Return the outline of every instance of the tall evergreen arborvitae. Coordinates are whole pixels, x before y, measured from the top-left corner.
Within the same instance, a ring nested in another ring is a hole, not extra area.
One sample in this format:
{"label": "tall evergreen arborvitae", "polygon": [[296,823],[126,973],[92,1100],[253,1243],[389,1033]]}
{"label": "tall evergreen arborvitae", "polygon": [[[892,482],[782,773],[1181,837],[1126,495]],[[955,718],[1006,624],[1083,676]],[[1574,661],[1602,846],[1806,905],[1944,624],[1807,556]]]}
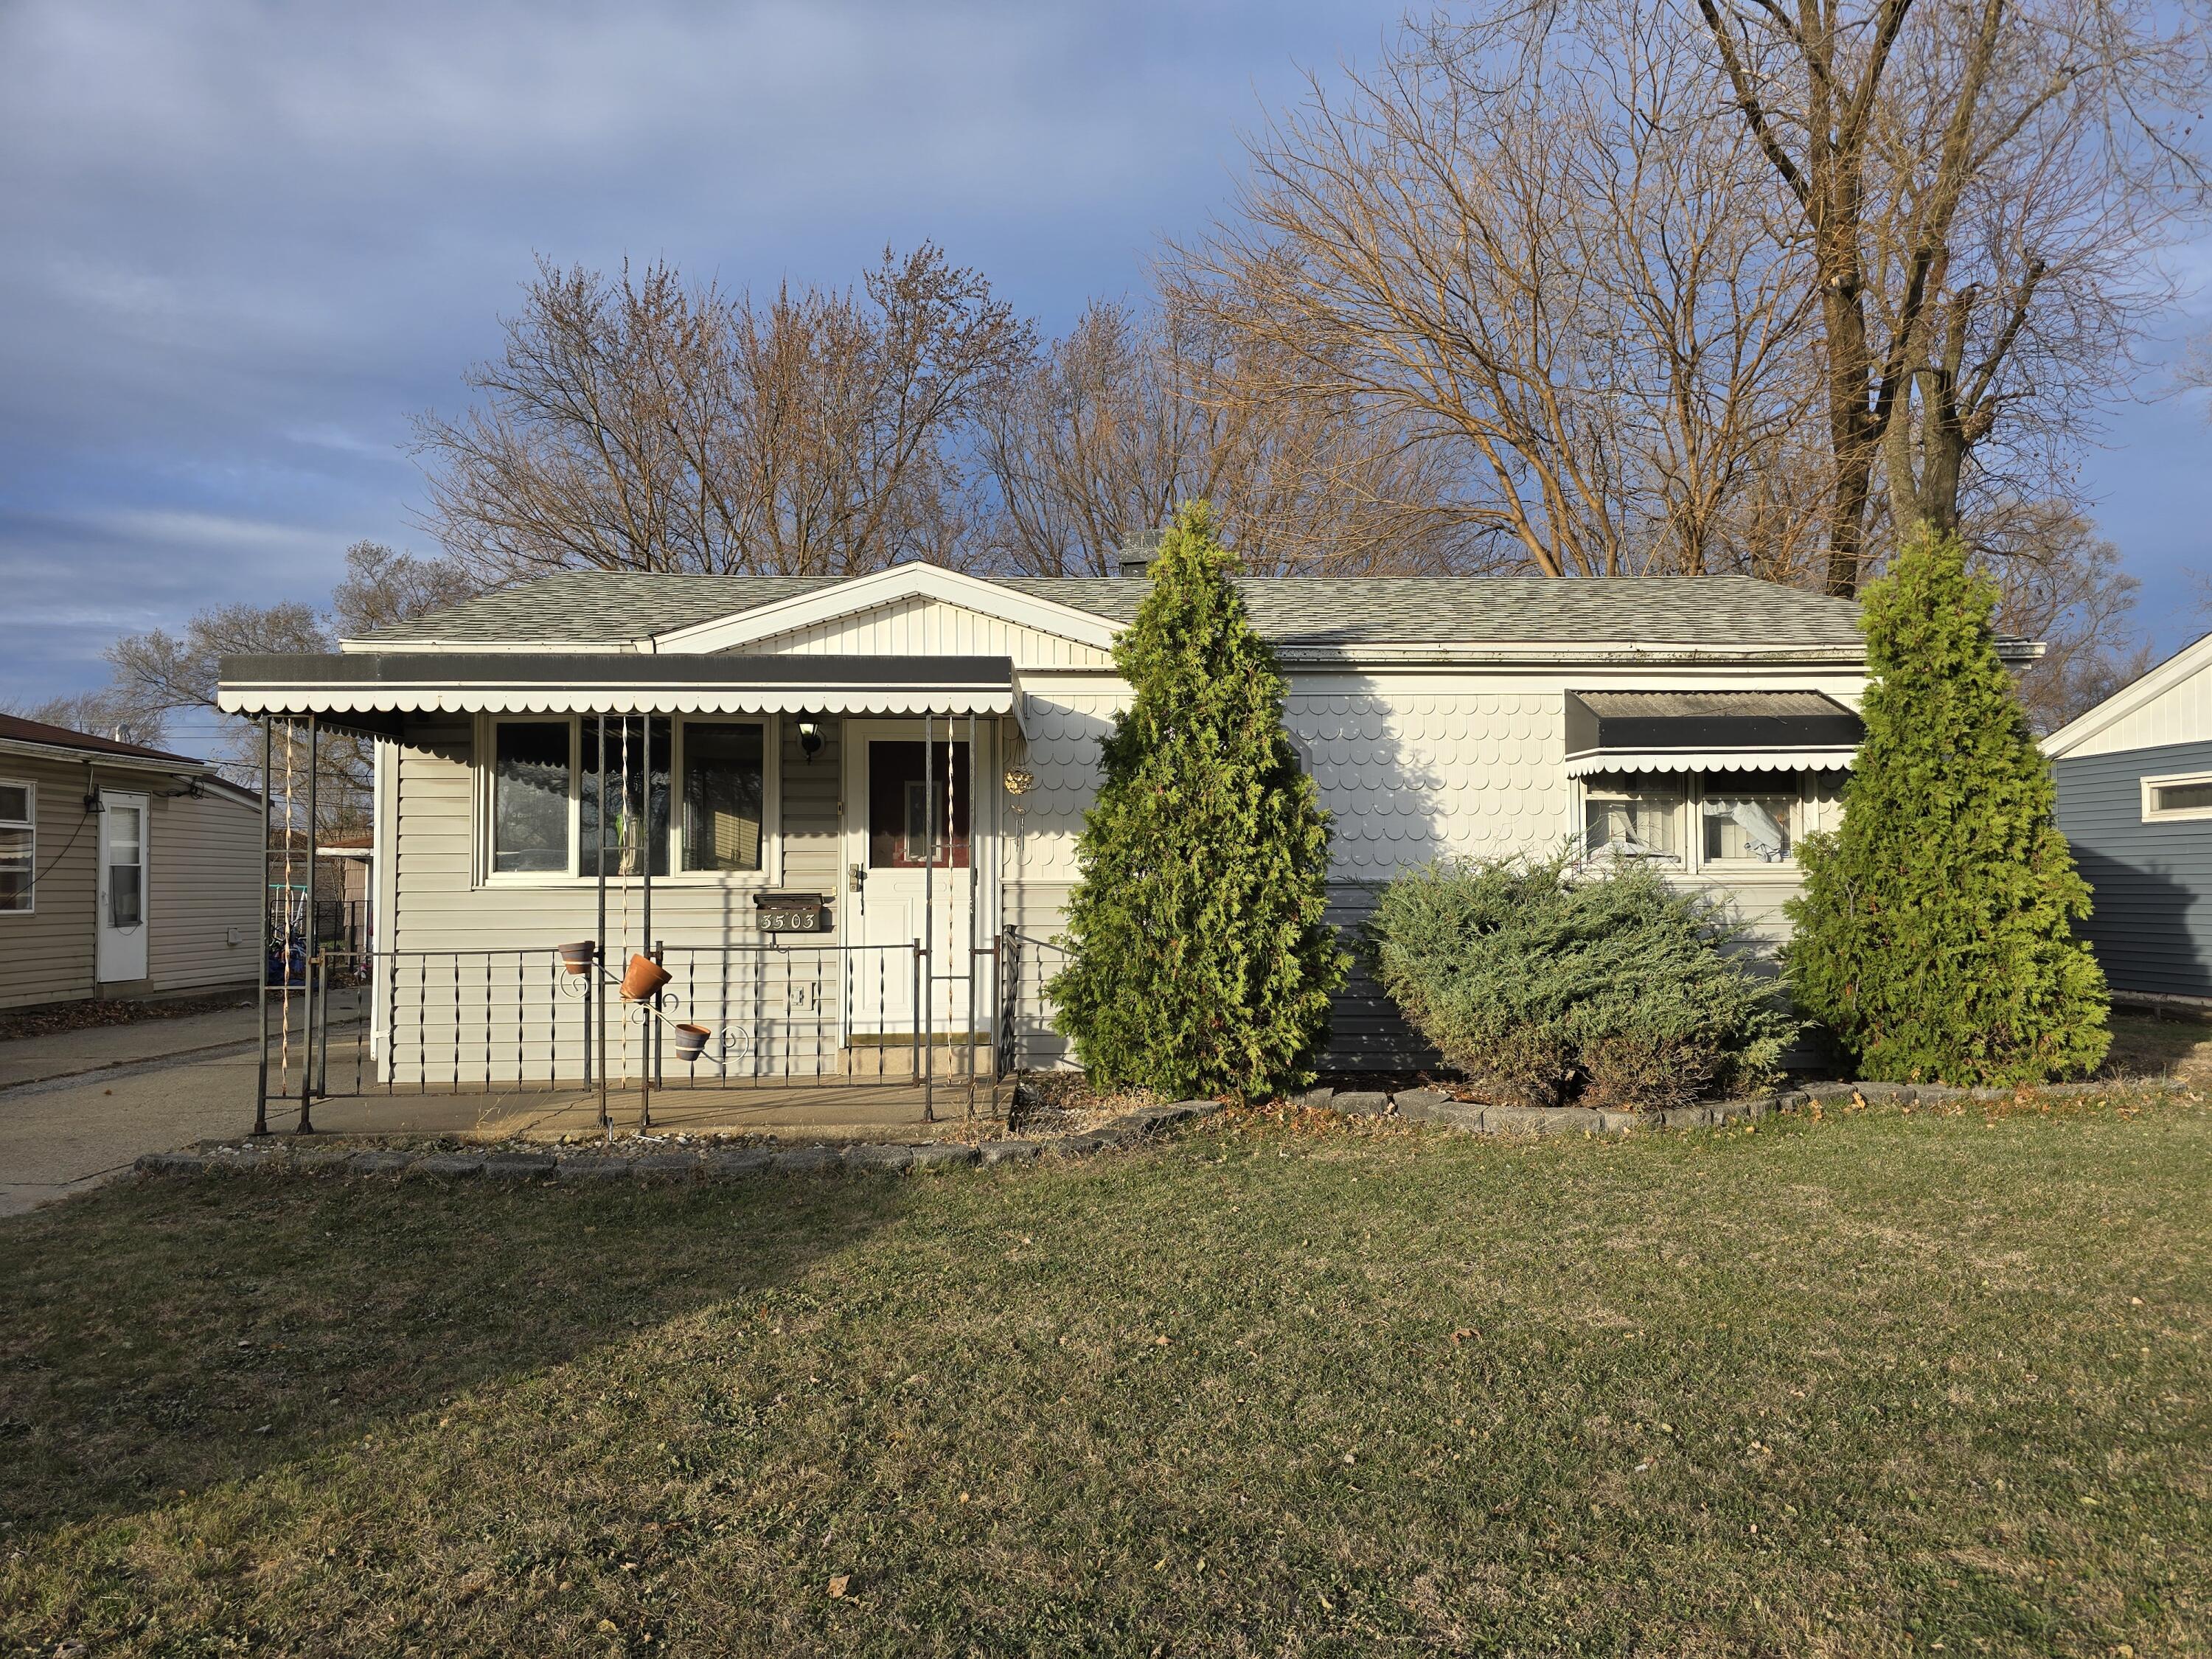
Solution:
{"label": "tall evergreen arborvitae", "polygon": [[1922,532],[1899,552],[1890,575],[1866,590],[1863,619],[1871,682],[1862,708],[1868,732],[1844,792],[1841,830],[1806,839],[1800,854],[1807,886],[1789,908],[1797,930],[1784,955],[1789,986],[1801,1012],[1826,1024],[1865,1079],[2008,1086],[2094,1069],[2108,1049],[2107,994],[2100,969],[2072,925],[2089,915],[2091,897],[2055,821],[2055,785],[1994,642],[1995,583],[1969,571],[1960,538]]}
{"label": "tall evergreen arborvitae", "polygon": [[1184,507],[1152,564],[1153,587],[1114,647],[1115,661],[1135,696],[1102,745],[1103,780],[1078,847],[1081,874],[1067,913],[1072,963],[1047,988],[1090,1078],[1103,1087],[1146,1087],[1172,1097],[1265,1095],[1310,1082],[1310,1060],[1326,1039],[1330,997],[1344,981],[1346,961],[1323,920],[1328,825],[1281,724],[1285,687],[1272,652],[1254,630],[1232,578],[1236,560],[1216,538],[1211,511],[1202,501]]}

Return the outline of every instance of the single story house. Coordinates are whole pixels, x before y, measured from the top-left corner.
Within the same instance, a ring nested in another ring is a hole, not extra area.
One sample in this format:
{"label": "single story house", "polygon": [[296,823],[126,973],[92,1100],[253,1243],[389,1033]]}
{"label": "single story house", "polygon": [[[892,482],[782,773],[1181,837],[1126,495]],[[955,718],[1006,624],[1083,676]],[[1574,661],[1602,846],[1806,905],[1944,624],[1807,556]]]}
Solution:
{"label": "single story house", "polygon": [[143,996],[250,984],[257,978],[260,918],[260,800],[221,778],[206,762],[10,715],[0,715],[0,1007],[20,1007],[105,996]]}
{"label": "single story house", "polygon": [[2094,894],[2094,914],[2084,930],[2114,991],[2126,1000],[2212,1005],[2212,634],[2185,648],[2043,740],[2057,781],[2058,823]]}
{"label": "single story house", "polygon": [[[456,605],[318,656],[234,658],[223,667],[222,707],[241,715],[304,720],[379,738],[374,806],[375,1035],[387,1076],[587,1076],[590,1024],[560,1009],[556,944],[599,941],[610,977],[647,945],[663,949],[681,1017],[711,1029],[717,1062],[752,1073],[849,1073],[885,1050],[991,1040],[1032,1066],[1065,1058],[1039,988],[1051,972],[1103,736],[1130,695],[1109,651],[1150,588],[1146,578],[989,578],[909,563],[848,579],[580,572],[552,576]],[[1857,738],[1865,656],[1856,604],[1735,576],[1632,579],[1243,578],[1242,592],[1288,677],[1286,724],[1333,818],[1334,917],[1352,923],[1390,877],[1443,854],[1547,854],[1569,841],[1658,862],[1683,884],[1726,898],[1765,939],[1779,938],[1800,836],[1831,823]],[[1342,1070],[1404,1063],[1419,1048],[1368,986],[1354,985],[1340,1009],[1328,1064]]]}

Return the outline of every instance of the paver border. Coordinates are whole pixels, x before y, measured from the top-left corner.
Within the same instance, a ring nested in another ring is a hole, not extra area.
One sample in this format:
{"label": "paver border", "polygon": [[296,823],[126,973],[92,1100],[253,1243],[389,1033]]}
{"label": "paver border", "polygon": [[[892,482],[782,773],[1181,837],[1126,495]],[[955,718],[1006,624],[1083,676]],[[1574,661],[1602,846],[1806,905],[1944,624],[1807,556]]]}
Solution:
{"label": "paver border", "polygon": [[[1217,1100],[1189,1100],[1136,1109],[1089,1131],[1046,1138],[1012,1138],[975,1145],[954,1141],[685,1146],[649,1141],[633,1152],[601,1145],[547,1152],[318,1148],[263,1144],[144,1153],[133,1165],[139,1176],[216,1176],[264,1171],[298,1176],[588,1183],[606,1181],[679,1184],[836,1172],[919,1177],[927,1171],[1076,1159],[1133,1145],[1225,1109]],[[1757,1097],[1643,1112],[1571,1107],[1536,1108],[1467,1102],[1431,1088],[1352,1092],[1349,1115],[1425,1123],[1474,1134],[1606,1135],[1724,1127],[1814,1106],[1847,1102],[1905,1105],[1996,1102],[2023,1097],[2066,1098],[2103,1093],[2183,1091],[2189,1085],[2166,1078],[2042,1085],[2020,1090],[1868,1082],[1823,1082]],[[1301,1106],[1334,1111],[1335,1091],[1320,1087],[1297,1097]]]}

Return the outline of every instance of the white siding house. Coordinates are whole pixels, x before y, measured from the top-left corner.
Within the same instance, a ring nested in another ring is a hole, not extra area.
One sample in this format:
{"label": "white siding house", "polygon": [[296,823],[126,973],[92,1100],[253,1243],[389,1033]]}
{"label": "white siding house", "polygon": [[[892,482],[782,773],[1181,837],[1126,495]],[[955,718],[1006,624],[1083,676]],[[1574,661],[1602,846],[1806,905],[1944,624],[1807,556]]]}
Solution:
{"label": "white siding house", "polygon": [[[1036,988],[1049,973],[1103,736],[1130,694],[1113,666],[1112,641],[1150,588],[1143,579],[986,579],[911,564],[844,580],[574,573],[477,599],[319,658],[246,658],[226,664],[222,706],[246,715],[304,717],[381,739],[376,811],[378,1051],[387,1071],[583,1077],[588,1021],[561,1002],[555,945],[594,940],[612,975],[638,950],[662,946],[673,1000],[753,1072],[861,1069],[898,1044],[987,1040],[1030,1066],[1065,1058]],[[1681,882],[1727,899],[1769,941],[1798,882],[1790,845],[1826,822],[1855,740],[1865,668],[1855,605],[1740,577],[1621,579],[1243,579],[1247,606],[1288,676],[1287,726],[1334,819],[1331,884],[1336,920],[1355,921],[1392,875],[1443,856],[1547,853],[1579,836],[1657,861]],[[1367,989],[1354,985],[1340,1010],[1328,1064],[1344,1069],[1410,1062],[1419,1047]],[[789,932],[791,895],[819,900],[808,933]],[[600,874],[599,801],[616,836]]]}

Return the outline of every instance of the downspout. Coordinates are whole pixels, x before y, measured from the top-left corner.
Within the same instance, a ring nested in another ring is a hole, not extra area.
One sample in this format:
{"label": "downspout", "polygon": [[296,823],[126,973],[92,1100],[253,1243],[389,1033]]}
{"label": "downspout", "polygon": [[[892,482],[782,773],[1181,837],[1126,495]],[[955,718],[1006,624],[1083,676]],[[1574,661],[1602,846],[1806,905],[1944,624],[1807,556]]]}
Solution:
{"label": "downspout", "polygon": [[[100,907],[101,854],[97,822],[91,854],[94,864],[94,901],[91,909],[92,933],[91,944],[91,981],[94,1000],[100,1000],[104,984],[100,973],[99,951],[100,927]],[[85,763],[86,783],[82,808],[84,817],[96,819],[103,809],[97,783],[94,763],[89,760]]]}

